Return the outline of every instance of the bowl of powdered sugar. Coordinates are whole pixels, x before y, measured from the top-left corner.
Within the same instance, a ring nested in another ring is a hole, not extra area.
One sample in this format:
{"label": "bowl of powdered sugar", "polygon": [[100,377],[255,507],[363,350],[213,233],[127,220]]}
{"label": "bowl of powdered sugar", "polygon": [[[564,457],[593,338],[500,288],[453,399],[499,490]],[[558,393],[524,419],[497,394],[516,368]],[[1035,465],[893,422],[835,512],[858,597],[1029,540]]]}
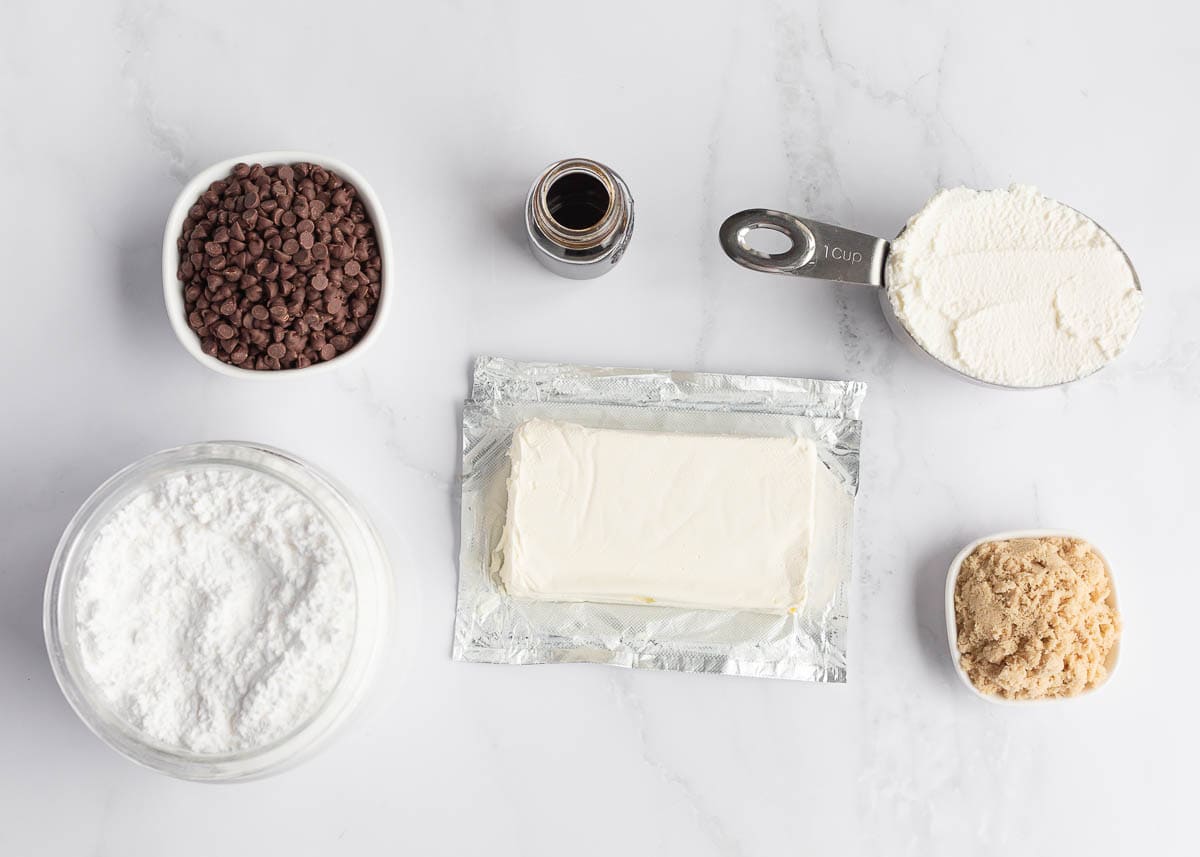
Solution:
{"label": "bowl of powdered sugar", "polygon": [[278,772],[314,751],[355,708],[366,688],[389,619],[390,583],[385,555],[371,523],[338,486],[309,465],[276,450],[243,443],[203,443],[157,453],[117,473],[88,499],[68,526],[54,558],[46,593],[45,631],[54,671],[69,702],[93,732],[128,758],[161,772],[187,779],[217,781],[241,780]]}

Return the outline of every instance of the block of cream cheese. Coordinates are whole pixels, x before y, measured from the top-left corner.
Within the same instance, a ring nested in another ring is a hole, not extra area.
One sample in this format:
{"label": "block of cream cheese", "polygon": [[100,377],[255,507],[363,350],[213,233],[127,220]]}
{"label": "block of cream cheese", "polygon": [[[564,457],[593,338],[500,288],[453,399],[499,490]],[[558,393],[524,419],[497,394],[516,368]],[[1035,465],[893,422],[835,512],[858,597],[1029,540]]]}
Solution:
{"label": "block of cream cheese", "polygon": [[500,578],[509,595],[542,600],[662,604],[681,607],[785,612],[801,605],[812,539],[814,470],[818,466],[813,446],[805,439],[690,434],[590,428],[568,422],[534,419],[520,425],[513,436],[505,531],[499,548]]}

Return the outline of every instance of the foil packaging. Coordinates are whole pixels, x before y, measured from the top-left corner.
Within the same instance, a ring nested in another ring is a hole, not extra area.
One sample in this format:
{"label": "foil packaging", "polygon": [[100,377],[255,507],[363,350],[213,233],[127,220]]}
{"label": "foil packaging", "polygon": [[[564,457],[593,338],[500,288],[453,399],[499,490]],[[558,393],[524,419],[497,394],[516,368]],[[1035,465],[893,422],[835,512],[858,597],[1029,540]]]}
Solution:
{"label": "foil packaging", "polygon": [[[859,482],[860,409],[867,387],[858,382],[602,368],[557,364],[523,363],[486,356],[477,361],[471,398],[464,404],[460,573],[453,652],[455,660],[512,664],[587,662],[636,668],[715,673],[825,682],[845,682],[849,584],[852,566],[853,505]],[[496,553],[503,531],[507,502],[508,452],[515,427],[534,417],[564,420],[594,427],[675,432],[807,438],[814,444],[820,462],[831,476],[814,502],[814,547],[808,570],[804,605],[797,612],[779,615],[733,610],[702,610],[653,605],[534,601],[509,597],[496,575]]]}

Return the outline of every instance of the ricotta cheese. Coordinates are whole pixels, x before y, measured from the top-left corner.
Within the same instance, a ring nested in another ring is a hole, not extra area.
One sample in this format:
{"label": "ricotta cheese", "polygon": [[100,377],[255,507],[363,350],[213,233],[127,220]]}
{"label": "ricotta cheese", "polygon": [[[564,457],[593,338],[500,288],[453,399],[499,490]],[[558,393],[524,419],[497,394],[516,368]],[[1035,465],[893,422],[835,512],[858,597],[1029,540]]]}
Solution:
{"label": "ricotta cheese", "polygon": [[980,380],[1014,387],[1036,387],[1076,380],[1102,367],[1126,347],[1140,319],[1142,297],[1130,263],[1113,239],[1088,217],[1026,185],[982,192],[960,187],[939,192],[913,217],[890,248],[885,275],[889,299],[899,320],[921,347],[942,363]]}
{"label": "ricotta cheese", "polygon": [[499,577],[511,596],[542,600],[661,604],[682,607],[782,612],[801,606],[812,541],[815,468],[821,468],[812,445],[804,439],[706,435],[590,428],[566,422],[532,418],[518,427],[512,441],[506,524],[499,548]]}

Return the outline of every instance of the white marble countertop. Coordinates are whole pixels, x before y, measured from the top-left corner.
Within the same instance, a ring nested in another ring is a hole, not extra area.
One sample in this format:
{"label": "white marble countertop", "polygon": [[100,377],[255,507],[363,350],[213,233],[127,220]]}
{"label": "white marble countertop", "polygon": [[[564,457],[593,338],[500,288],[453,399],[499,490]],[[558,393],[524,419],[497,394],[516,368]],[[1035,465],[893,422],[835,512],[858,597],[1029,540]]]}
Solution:
{"label": "white marble countertop", "polygon": [[[1176,4],[1054,3],[869,3],[343,4],[145,3],[105,0],[64,12],[42,3],[8,4],[0,15],[0,219],[7,346],[0,367],[0,854],[234,855],[238,854],[613,855],[1175,853],[1190,824],[1199,754],[1192,652],[1200,584],[1192,538],[1200,466],[1200,286],[1196,263],[1198,15]],[[848,685],[834,686],[571,666],[524,668],[458,664],[449,659],[456,582],[459,413],[473,356],[490,353],[525,359],[856,379],[868,381]],[[197,786],[142,771],[104,746],[75,718],[52,679],[41,634],[41,589],[54,544],[76,506],[111,472],[154,449],[217,437],[256,440],[289,449],[338,475],[369,505],[386,536],[404,601],[398,638],[368,707],[319,757],[280,777],[238,786]],[[1020,394],[973,388],[917,360],[891,338],[871,290],[767,277],[728,263],[715,241],[718,222],[740,207],[774,206],[888,236],[940,185],[996,186],[1026,181],[1092,215],[1116,236],[1136,263],[1148,298],[1143,326],[1129,351],[1110,369],[1068,388]],[[383,338],[357,365],[317,379],[263,385],[223,379],[194,362],[174,340],[163,310],[158,256],[165,213],[187,176],[226,156],[274,148],[327,152],[356,166],[381,194],[392,225],[402,296]],[[1093,539],[1115,563],[1127,627],[1119,675],[1094,698],[1021,710],[983,704],[956,682],[943,638],[942,587],[947,563],[965,542],[991,531],[1038,526],[1070,528]],[[629,255],[612,275],[583,285],[554,278],[533,263],[522,244],[521,201],[531,179],[547,162],[578,153],[618,168],[637,197],[638,223]]]}

